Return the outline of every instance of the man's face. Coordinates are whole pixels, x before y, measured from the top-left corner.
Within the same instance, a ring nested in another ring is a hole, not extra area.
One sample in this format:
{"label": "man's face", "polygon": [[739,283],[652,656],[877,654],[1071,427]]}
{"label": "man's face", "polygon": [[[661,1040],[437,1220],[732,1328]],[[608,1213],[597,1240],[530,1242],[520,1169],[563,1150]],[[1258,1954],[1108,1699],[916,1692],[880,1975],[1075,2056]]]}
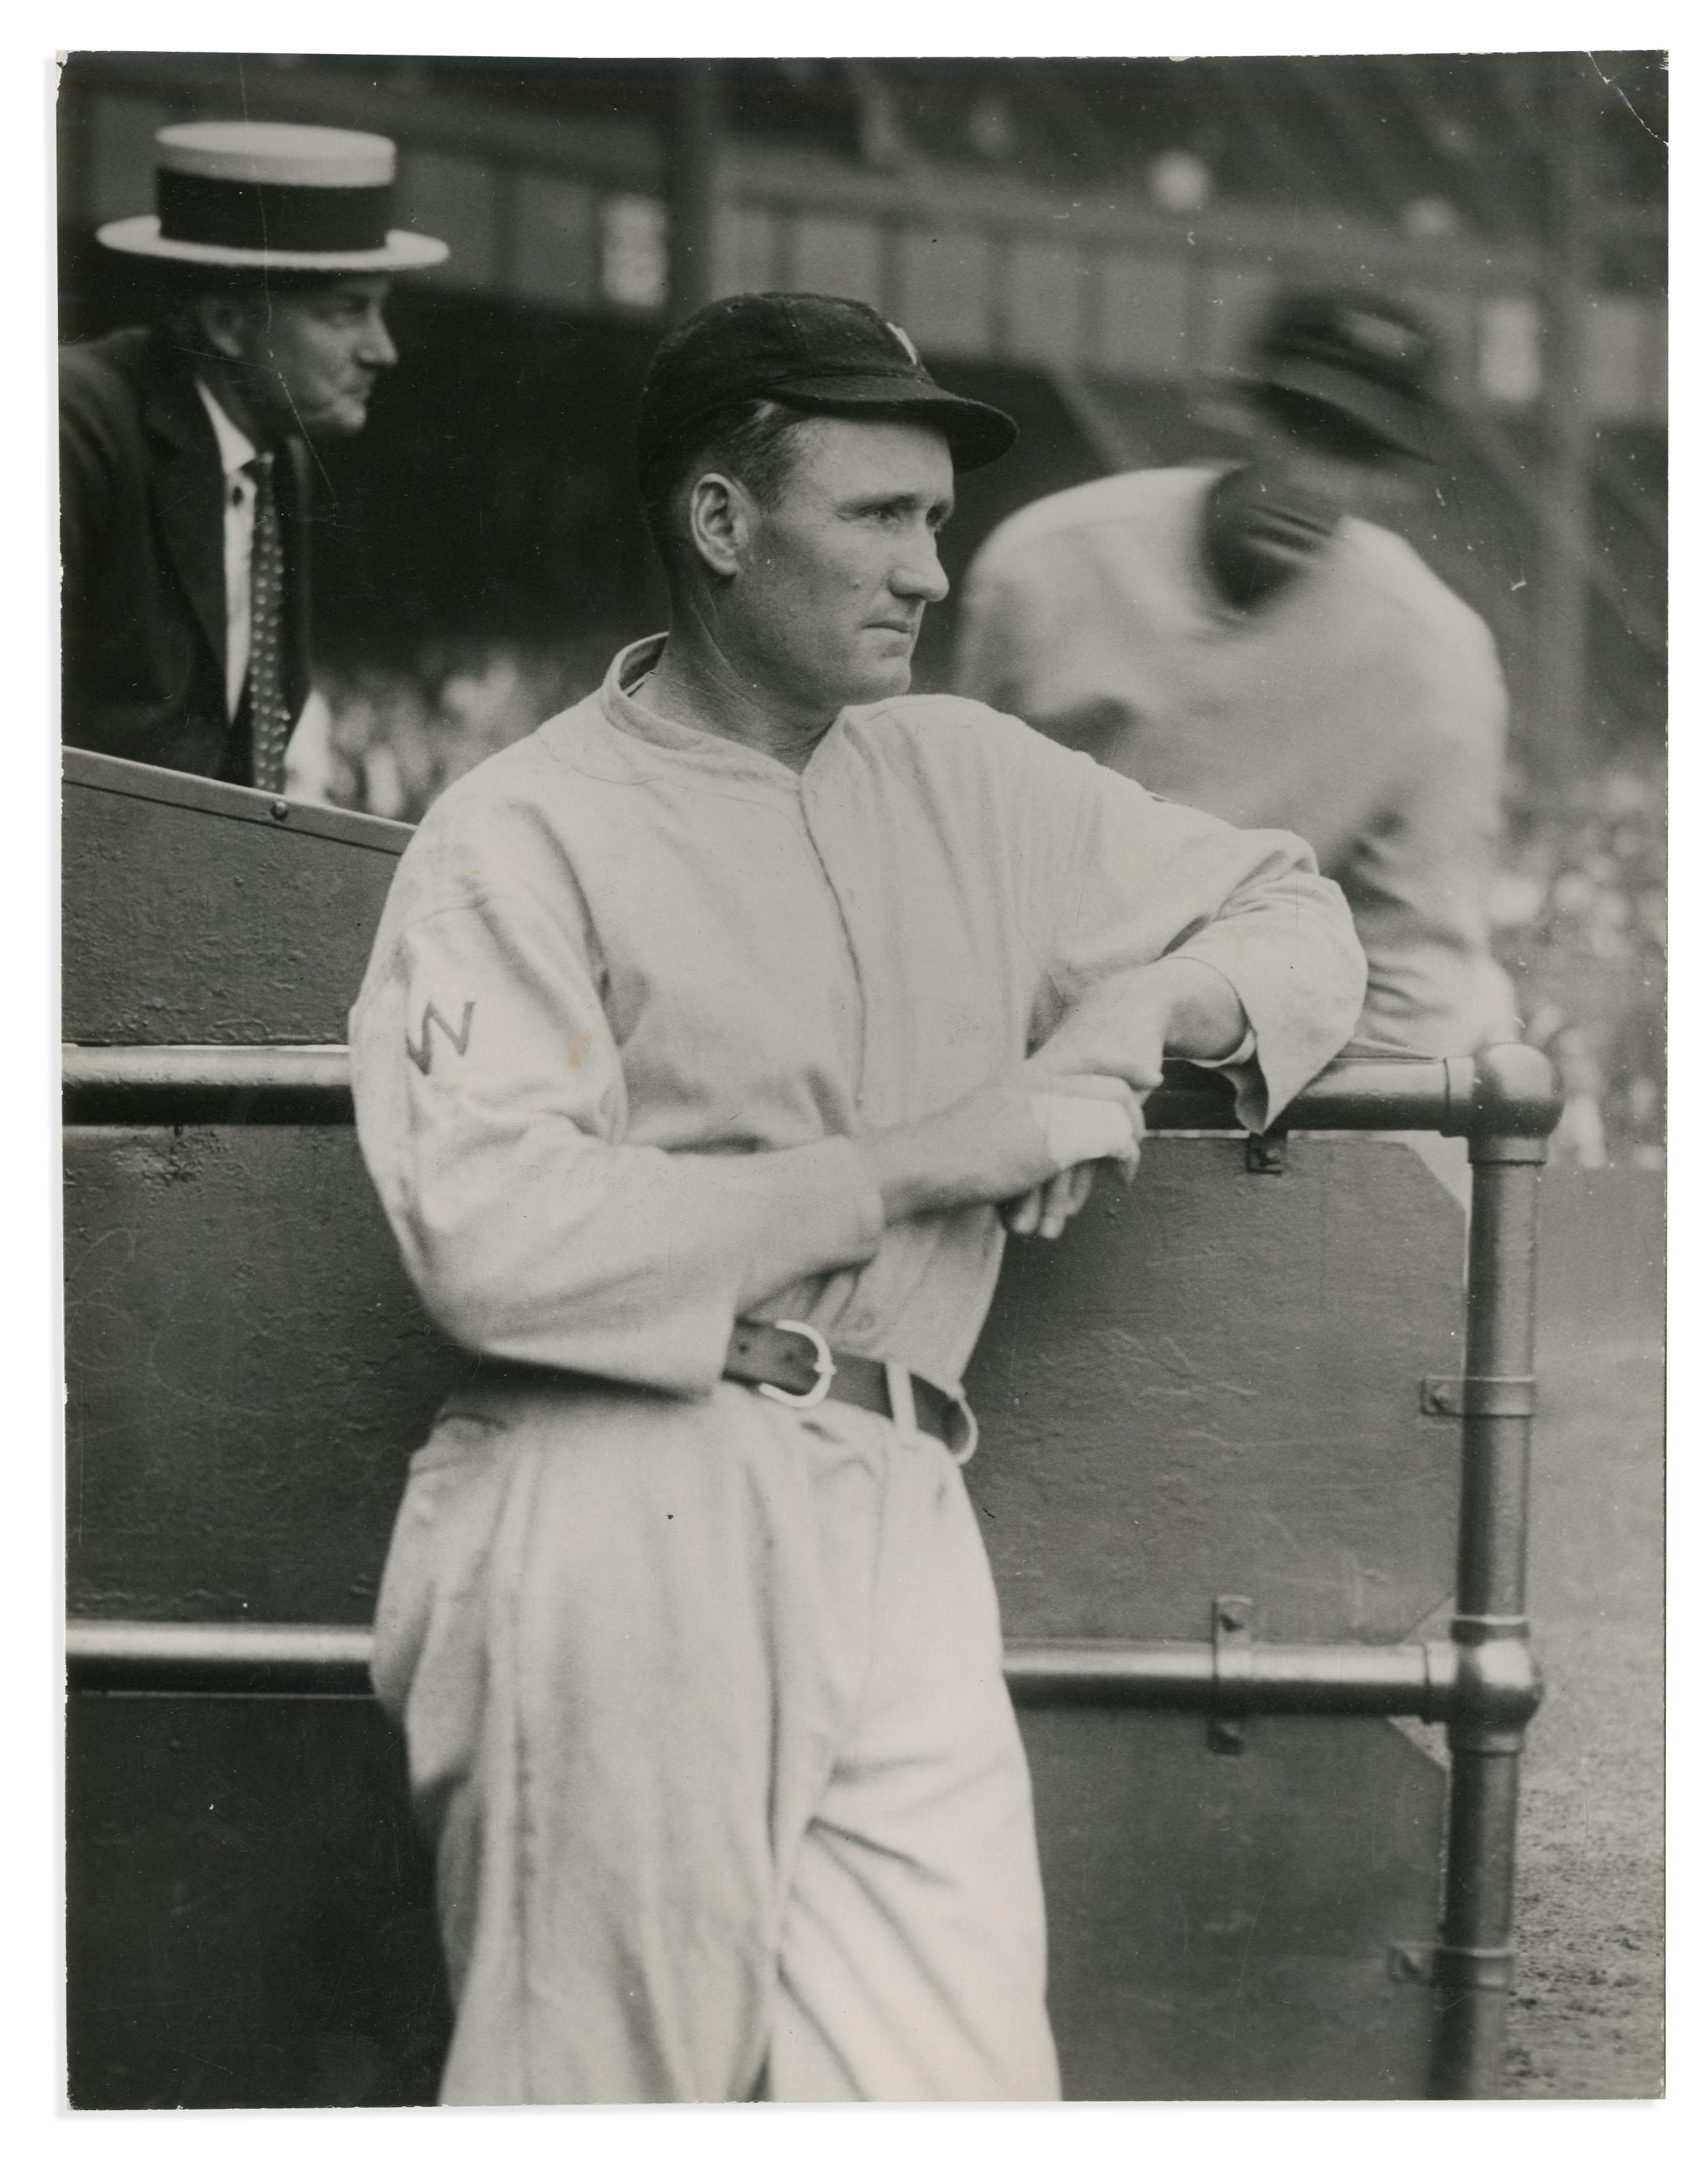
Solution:
{"label": "man's face", "polygon": [[382,313],[391,281],[382,276],[355,276],[296,289],[286,284],[247,298],[231,318],[232,358],[245,402],[256,421],[269,435],[295,433],[321,439],[344,437],[358,432],[366,422],[368,398],[378,375],[398,360]]}
{"label": "man's face", "polygon": [[793,462],[776,503],[757,506],[741,569],[727,595],[728,606],[740,622],[743,644],[776,692],[801,707],[827,712],[905,693],[925,608],[949,591],[938,557],[936,537],[953,508],[953,469],[946,443],[933,429],[897,422],[815,416],[803,424],[793,439]]}
{"label": "man's face", "polygon": [[1319,555],[1344,517],[1374,514],[1405,503],[1416,485],[1409,465],[1421,473],[1421,463],[1374,456],[1361,460],[1301,442],[1278,429],[1264,429],[1252,462],[1228,484],[1226,510],[1237,522],[1245,546],[1289,572],[1303,568]]}

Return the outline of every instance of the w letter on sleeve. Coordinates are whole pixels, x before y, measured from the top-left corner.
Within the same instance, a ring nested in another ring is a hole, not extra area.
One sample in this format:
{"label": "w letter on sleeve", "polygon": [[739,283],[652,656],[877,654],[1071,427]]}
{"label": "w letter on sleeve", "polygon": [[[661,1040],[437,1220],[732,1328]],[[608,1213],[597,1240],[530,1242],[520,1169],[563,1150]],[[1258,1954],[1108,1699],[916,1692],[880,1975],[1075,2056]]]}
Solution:
{"label": "w letter on sleeve", "polygon": [[432,1029],[435,1023],[446,1040],[459,1056],[466,1054],[470,1039],[475,1002],[472,999],[464,1002],[460,1027],[455,1030],[430,999],[423,1013],[419,1046],[409,1037],[406,1025],[405,1043],[409,1056],[424,1077],[430,1072],[433,1054]]}

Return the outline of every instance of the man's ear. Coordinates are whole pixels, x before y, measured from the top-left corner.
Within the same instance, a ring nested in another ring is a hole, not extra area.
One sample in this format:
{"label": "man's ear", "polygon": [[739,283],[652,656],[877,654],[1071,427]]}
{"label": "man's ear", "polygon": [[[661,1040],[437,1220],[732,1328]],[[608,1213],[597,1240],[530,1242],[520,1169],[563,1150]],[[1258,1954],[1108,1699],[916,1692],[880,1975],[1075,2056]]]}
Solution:
{"label": "man's ear", "polygon": [[725,580],[735,577],[742,567],[749,552],[755,521],[755,508],[751,498],[740,482],[712,471],[700,475],[689,494],[687,508],[688,535],[698,557],[716,576]]}
{"label": "man's ear", "polygon": [[240,296],[212,291],[198,296],[193,304],[197,323],[211,350],[231,361],[246,358],[249,340],[250,311],[246,301]]}

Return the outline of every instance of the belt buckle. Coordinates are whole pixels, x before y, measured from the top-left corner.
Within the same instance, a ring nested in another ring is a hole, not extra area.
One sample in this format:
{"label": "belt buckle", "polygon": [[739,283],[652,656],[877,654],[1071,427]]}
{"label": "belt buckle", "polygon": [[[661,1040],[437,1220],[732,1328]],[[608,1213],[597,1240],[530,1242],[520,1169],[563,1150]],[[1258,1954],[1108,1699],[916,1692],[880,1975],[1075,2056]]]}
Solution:
{"label": "belt buckle", "polygon": [[775,1319],[772,1327],[804,1337],[814,1349],[814,1382],[805,1393],[795,1393],[768,1383],[760,1383],[755,1387],[760,1393],[798,1411],[813,1409],[825,1400],[836,1372],[835,1362],[823,1334],[809,1323]]}

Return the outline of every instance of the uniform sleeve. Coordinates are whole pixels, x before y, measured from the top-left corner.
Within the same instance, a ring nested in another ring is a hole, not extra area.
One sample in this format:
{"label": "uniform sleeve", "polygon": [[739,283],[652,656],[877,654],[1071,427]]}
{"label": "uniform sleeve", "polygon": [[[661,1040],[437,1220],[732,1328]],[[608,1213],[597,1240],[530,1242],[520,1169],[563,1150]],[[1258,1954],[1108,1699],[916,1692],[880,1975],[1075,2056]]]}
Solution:
{"label": "uniform sleeve", "polygon": [[1442,725],[1430,732],[1394,789],[1386,816],[1371,822],[1350,855],[1346,872],[1357,896],[1372,958],[1365,1031],[1378,1042],[1439,1055],[1463,1052],[1518,1033],[1513,988],[1489,951],[1490,896],[1501,835],[1506,698],[1492,641],[1479,625],[1480,639],[1447,657],[1458,666],[1441,668],[1435,698]]}
{"label": "uniform sleeve", "polygon": [[352,1071],[361,1149],[425,1306],[453,1338],[481,1352],[689,1394],[708,1391],[720,1375],[731,1325],[746,1305],[781,1285],[870,1258],[883,1232],[883,1202],[852,1144],[840,1137],[764,1153],[675,1153],[625,1142],[627,1107],[621,1067],[588,954],[567,917],[525,892],[474,897],[386,926],[351,1019]]}
{"label": "uniform sleeve", "polygon": [[1070,898],[1053,934],[1051,985],[1065,1013],[1094,998],[1104,1024],[1119,1006],[1120,977],[1166,956],[1190,956],[1219,971],[1237,993],[1254,1039],[1253,1057],[1233,1071],[1239,1116],[1252,1130],[1263,1129],[1347,1042],[1359,1015],[1365,985],[1365,960],[1339,888],[1318,874],[1310,848],[1295,836],[1276,830],[1238,830],[1210,814],[1157,799],[1126,778],[1079,759],[1084,794],[1079,829],[1062,889]]}

